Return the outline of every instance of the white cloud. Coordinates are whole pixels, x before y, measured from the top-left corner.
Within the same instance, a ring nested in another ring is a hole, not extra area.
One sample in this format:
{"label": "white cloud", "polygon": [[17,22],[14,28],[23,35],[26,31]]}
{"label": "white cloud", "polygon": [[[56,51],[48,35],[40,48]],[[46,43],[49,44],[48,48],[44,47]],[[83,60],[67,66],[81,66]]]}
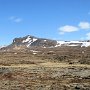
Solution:
{"label": "white cloud", "polygon": [[22,19],[14,16],[12,16],[8,19],[14,22],[18,23],[22,22]]}
{"label": "white cloud", "polygon": [[85,35],[87,36],[86,39],[90,39],[90,32]]}
{"label": "white cloud", "polygon": [[[82,30],[90,30],[90,22],[79,22],[81,23],[77,24],[77,26],[68,25],[60,26],[62,27],[58,28],[60,36],[61,35],[65,35],[63,34],[68,33]],[[90,34],[88,32],[87,37],[83,38],[80,39],[83,39],[87,38],[88,39],[89,38],[90,40],[90,35],[89,37]]]}
{"label": "white cloud", "polygon": [[88,22],[80,22],[78,26],[81,28],[79,29],[87,29],[85,30],[90,29],[90,23]]}
{"label": "white cloud", "polygon": [[64,34],[66,32],[74,32],[79,30],[79,28],[74,26],[66,25],[59,28],[59,34]]}

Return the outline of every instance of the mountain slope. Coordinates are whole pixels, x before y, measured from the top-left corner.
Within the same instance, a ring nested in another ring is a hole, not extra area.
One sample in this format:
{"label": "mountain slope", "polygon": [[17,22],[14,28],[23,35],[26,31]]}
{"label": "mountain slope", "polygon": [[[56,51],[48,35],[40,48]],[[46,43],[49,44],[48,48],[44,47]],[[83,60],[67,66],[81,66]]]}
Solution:
{"label": "mountain slope", "polygon": [[13,44],[8,45],[10,46],[4,47],[4,49],[22,49],[34,47],[50,48],[59,47],[64,46],[62,47],[67,46],[73,47],[72,46],[78,47],[76,46],[82,47],[86,47],[90,46],[90,41],[89,40],[87,41],[59,41],[47,39],[42,38],[38,38],[34,36],[28,35],[27,36],[18,38],[15,38],[12,43]]}
{"label": "mountain slope", "polygon": [[57,41],[48,39],[40,38],[35,37],[30,35],[26,35],[28,36],[17,38],[15,38],[12,43],[13,44],[11,44],[5,48],[10,49],[19,49],[24,48],[37,47],[41,47],[45,48],[49,47],[53,47],[57,45]]}

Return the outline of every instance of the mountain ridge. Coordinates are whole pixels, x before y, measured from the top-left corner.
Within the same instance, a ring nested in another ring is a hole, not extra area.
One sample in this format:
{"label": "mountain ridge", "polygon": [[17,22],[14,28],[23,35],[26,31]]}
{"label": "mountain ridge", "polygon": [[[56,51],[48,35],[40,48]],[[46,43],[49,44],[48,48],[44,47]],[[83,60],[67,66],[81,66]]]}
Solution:
{"label": "mountain ridge", "polygon": [[9,45],[3,48],[6,49],[6,48],[9,49],[19,49],[24,48],[37,47],[47,48],[51,48],[65,46],[73,46],[86,47],[90,46],[90,41],[89,40],[81,41],[60,41],[48,39],[43,38],[39,38],[31,35],[28,35],[26,36],[13,39],[13,42]]}

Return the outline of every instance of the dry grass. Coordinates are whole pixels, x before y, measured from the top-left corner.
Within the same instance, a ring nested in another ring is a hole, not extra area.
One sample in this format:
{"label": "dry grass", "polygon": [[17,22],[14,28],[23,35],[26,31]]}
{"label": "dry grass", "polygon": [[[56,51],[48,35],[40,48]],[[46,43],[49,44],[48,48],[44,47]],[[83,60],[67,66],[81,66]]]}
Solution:
{"label": "dry grass", "polygon": [[25,68],[36,67],[56,67],[54,68],[58,67],[56,68],[60,67],[62,68],[63,66],[63,68],[70,67],[85,67],[90,68],[90,65],[84,64],[74,64],[62,63],[58,63],[54,62],[56,63],[52,62],[46,62],[44,63],[29,64],[16,64],[4,65],[0,65],[0,67],[8,67],[6,68],[13,67],[20,67],[24,68],[25,66]]}
{"label": "dry grass", "polygon": [[[44,49],[35,48],[36,51],[41,51],[36,53],[38,54],[33,55],[33,52],[29,51],[31,50],[23,51],[14,51],[4,52],[0,52],[0,90],[78,90],[90,90],[90,66],[89,61],[90,63],[90,48],[66,48]],[[81,55],[83,54],[81,53],[84,49],[86,50],[85,55]],[[81,64],[82,63],[84,64]]]}

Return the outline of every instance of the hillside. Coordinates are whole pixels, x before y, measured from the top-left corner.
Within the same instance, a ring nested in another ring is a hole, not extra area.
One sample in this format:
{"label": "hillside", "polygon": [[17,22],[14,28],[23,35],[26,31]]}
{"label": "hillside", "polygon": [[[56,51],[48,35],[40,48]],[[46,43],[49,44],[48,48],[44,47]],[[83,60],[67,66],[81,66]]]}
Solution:
{"label": "hillside", "polygon": [[[59,41],[47,39],[39,38],[32,36],[29,35],[21,38],[15,38],[12,43],[8,46],[4,47],[0,49],[0,90],[90,90],[90,52],[89,41],[67,41]],[[88,46],[85,45],[87,44]]]}
{"label": "hillside", "polygon": [[27,36],[13,39],[13,42],[9,45],[3,48],[2,46],[3,51],[5,48],[5,50],[18,49],[16,50],[21,49],[29,48],[29,49],[33,47],[48,48],[64,47],[89,47],[90,45],[90,41],[89,40],[83,41],[60,41],[48,39],[42,38],[38,38],[34,36],[28,35]]}

